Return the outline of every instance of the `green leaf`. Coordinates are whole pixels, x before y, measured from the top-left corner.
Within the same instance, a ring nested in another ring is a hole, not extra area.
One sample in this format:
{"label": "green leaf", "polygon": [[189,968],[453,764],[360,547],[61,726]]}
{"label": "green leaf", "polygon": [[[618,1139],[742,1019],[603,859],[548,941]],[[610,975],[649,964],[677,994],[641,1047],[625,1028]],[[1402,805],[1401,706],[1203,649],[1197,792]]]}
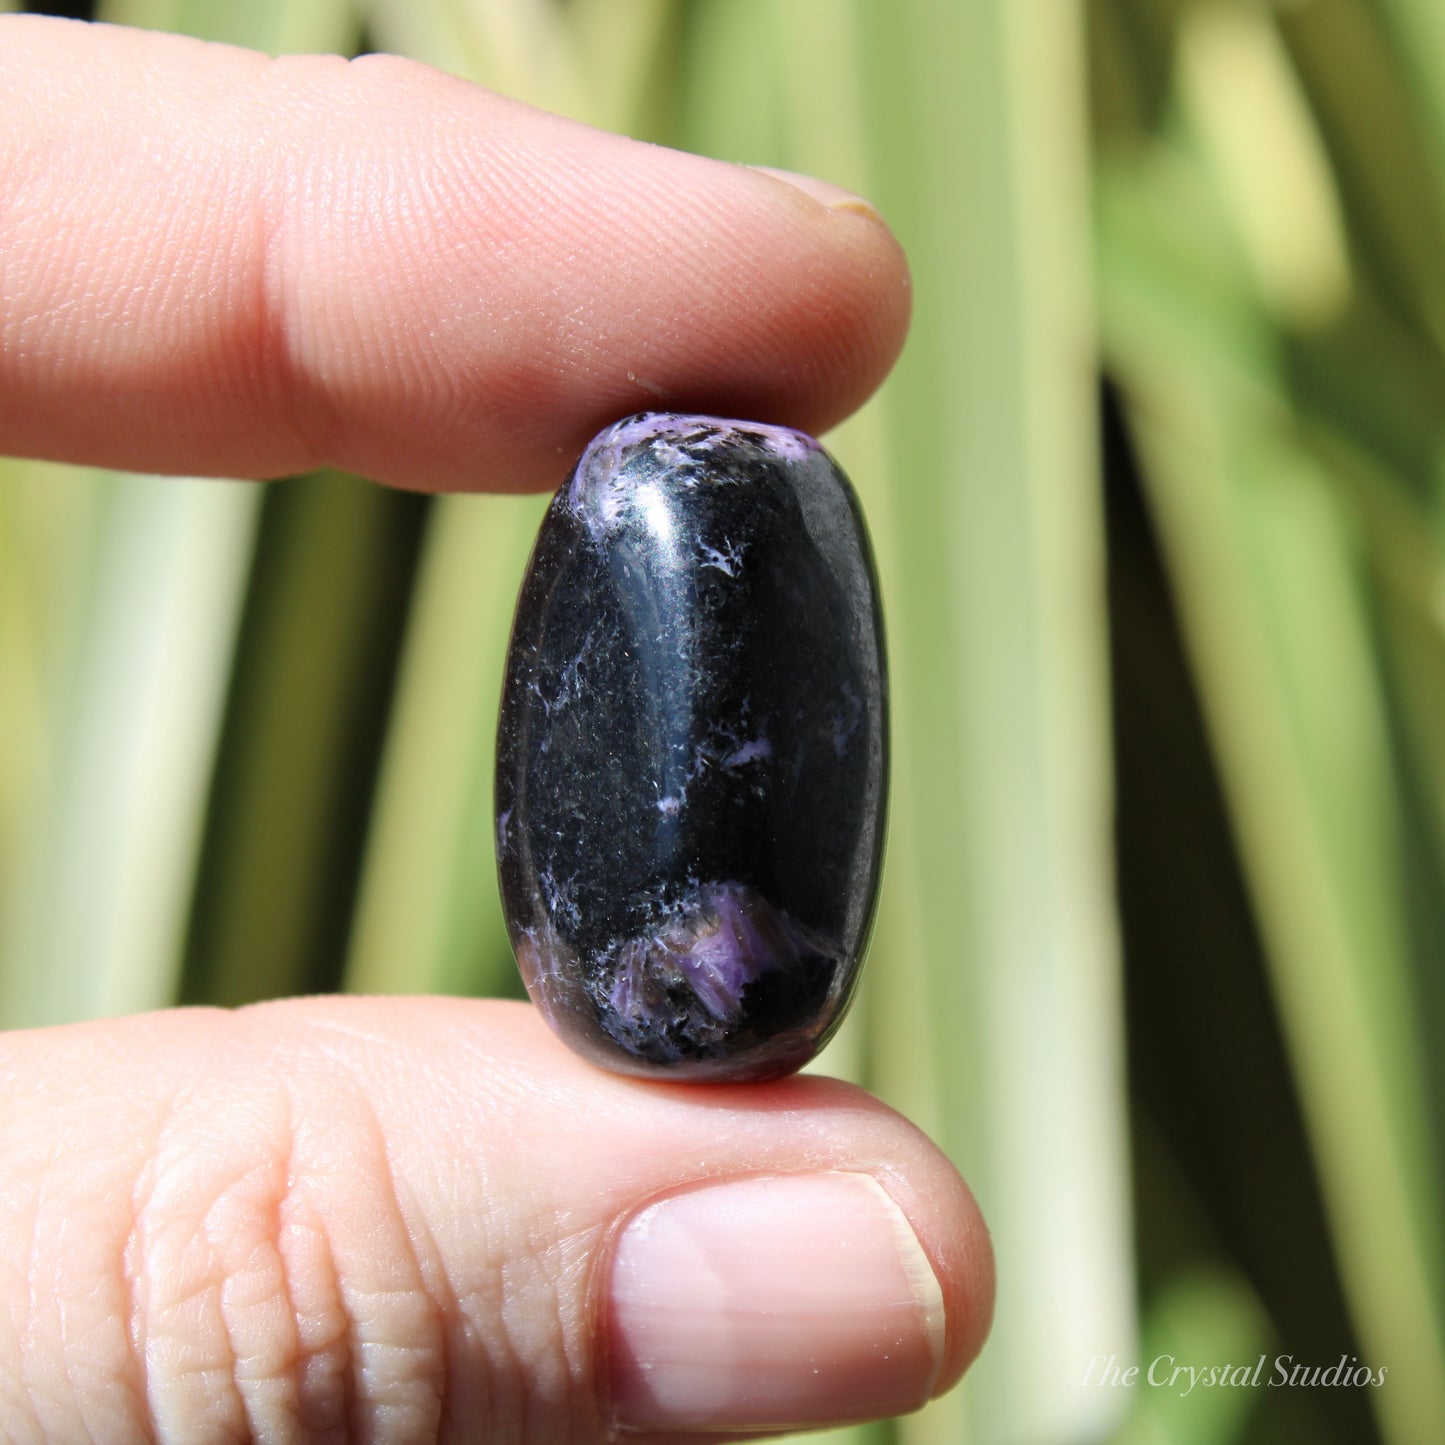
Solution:
{"label": "green leaf", "polygon": [[187,952],[184,998],[232,1005],[276,996],[333,989],[339,982],[394,670],[427,502],[334,472],[272,485],[266,499],[214,783]]}
{"label": "green leaf", "polygon": [[352,53],[359,33],[358,7],[353,0],[248,0],[245,4],[200,0],[100,0],[96,18],[105,22],[191,35],[199,38],[261,50],[273,54],[325,52]]}
{"label": "green leaf", "polygon": [[0,713],[5,757],[16,767],[0,801],[5,887],[0,899],[0,1016],[8,1026],[40,1025],[161,1006],[172,999],[255,511],[253,496],[232,484],[87,474],[26,463],[0,463],[0,530],[16,549],[0,570],[10,594],[0,646],[7,706]]}
{"label": "green leaf", "polygon": [[1122,1407],[1104,1395],[1081,1398],[1075,1384],[1077,1358],[1096,1349],[1130,1351],[1133,1326],[1115,934],[1107,847],[1109,803],[1102,570],[1085,201],[1081,14],[1072,6],[1009,2],[957,6],[913,4],[861,9],[858,49],[872,193],[909,252],[918,302],[910,345],[883,396],[890,491],[884,506],[895,695],[897,785],[885,916],[913,957],[877,963],[899,969],[885,1015],[891,1031],[875,1036],[873,1078],[883,1093],[915,1110],[964,1169],[992,1223],[1001,1291],[992,1342],[961,1392],[901,1426],[905,1440],[1085,1439],[1106,1429]]}
{"label": "green leaf", "polygon": [[501,919],[496,876],[492,796],[494,740],[512,608],[545,501],[541,498],[451,497],[441,500],[430,528],[410,621],[368,850],[346,980],[354,992],[421,991],[519,996],[519,981]]}

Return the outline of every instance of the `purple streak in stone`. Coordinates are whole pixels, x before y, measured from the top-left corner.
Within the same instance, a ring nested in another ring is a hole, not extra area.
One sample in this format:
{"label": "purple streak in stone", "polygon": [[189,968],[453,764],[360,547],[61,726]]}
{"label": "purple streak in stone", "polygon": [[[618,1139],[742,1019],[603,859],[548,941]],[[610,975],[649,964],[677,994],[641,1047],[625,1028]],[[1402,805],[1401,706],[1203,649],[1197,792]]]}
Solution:
{"label": "purple streak in stone", "polygon": [[[602,1027],[626,1046],[649,1048],[663,1057],[684,1058],[688,1049],[744,1030],[749,994],[768,984],[768,976],[781,970],[791,978],[806,972],[813,993],[827,994],[836,979],[838,961],[802,934],[795,924],[750,889],[733,881],[703,886],[672,910],[654,933],[624,942],[616,952]],[[797,988],[799,1018],[784,1019],[775,1012],[773,1022],[780,1030],[803,1022],[802,1013],[824,1001]]]}
{"label": "purple streak in stone", "polygon": [[545,516],[517,605],[499,725],[496,804],[504,913],[529,992],[565,1039],[594,1062],[627,1072],[701,1080],[769,1078],[803,1065],[836,1029],[855,986],[876,899],[887,776],[886,676],[875,577],[861,514],[847,480],[813,439],[781,427],[695,416],[646,414],[611,425],[590,444]]}

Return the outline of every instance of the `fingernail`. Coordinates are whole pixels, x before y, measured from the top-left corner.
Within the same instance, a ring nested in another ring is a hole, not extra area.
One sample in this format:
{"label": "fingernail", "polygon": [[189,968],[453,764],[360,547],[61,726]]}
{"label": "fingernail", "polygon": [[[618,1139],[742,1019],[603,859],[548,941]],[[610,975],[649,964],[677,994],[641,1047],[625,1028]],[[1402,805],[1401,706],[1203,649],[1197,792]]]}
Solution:
{"label": "fingernail", "polygon": [[617,1424],[624,1429],[687,1431],[797,1429],[880,1418],[916,1409],[932,1397],[944,1347],[944,1309],[938,1280],[906,1217],[874,1178],[854,1172],[755,1178],[703,1187],[669,1197],[641,1211],[622,1231],[612,1264],[609,1326],[612,1397]]}
{"label": "fingernail", "polygon": [[875,207],[863,197],[829,182],[807,175],[772,167],[754,165],[753,169],[788,184],[831,209],[851,211],[881,221],[881,217]]}

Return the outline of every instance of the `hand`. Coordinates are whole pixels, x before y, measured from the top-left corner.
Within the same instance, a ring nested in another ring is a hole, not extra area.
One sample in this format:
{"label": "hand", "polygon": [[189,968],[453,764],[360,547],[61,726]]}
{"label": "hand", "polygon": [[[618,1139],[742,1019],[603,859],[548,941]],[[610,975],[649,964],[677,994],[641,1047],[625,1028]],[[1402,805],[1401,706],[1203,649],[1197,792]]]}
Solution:
{"label": "hand", "polygon": [[[984,1229],[963,1181],[924,1136],[859,1089],[819,1078],[713,1088],[645,1084],[598,1073],[562,1049],[527,1007],[490,1001],[331,999],[167,1013],[0,1039],[0,1435],[19,1441],[451,1439],[552,1442],[798,1427],[907,1411],[952,1385],[981,1345],[992,1306],[992,1263]],[[907,324],[907,274],[896,243],[863,203],[831,188],[687,156],[587,130],[394,58],[282,60],[156,35],[6,16],[0,40],[0,451],[137,469],[272,477],[330,462],[401,486],[539,488],[609,418],[654,404],[826,428],[862,401],[892,364]]]}

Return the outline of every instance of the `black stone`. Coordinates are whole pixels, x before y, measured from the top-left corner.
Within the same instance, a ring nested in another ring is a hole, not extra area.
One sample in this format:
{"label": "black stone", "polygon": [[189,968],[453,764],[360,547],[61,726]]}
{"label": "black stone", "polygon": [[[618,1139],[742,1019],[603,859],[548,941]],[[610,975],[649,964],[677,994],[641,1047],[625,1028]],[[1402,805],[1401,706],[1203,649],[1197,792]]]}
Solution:
{"label": "black stone", "polygon": [[886,671],[875,572],[857,500],[844,475],[811,437],[781,428],[691,416],[644,414],[610,426],[591,443],[547,511],[521,590],[507,664],[498,740],[497,847],[504,913],[527,989],[561,1037],[589,1059],[612,1070],[677,1079],[742,1080],[785,1075],[810,1060],[837,1027],[854,990],[874,910],[881,860],[887,780]]}

